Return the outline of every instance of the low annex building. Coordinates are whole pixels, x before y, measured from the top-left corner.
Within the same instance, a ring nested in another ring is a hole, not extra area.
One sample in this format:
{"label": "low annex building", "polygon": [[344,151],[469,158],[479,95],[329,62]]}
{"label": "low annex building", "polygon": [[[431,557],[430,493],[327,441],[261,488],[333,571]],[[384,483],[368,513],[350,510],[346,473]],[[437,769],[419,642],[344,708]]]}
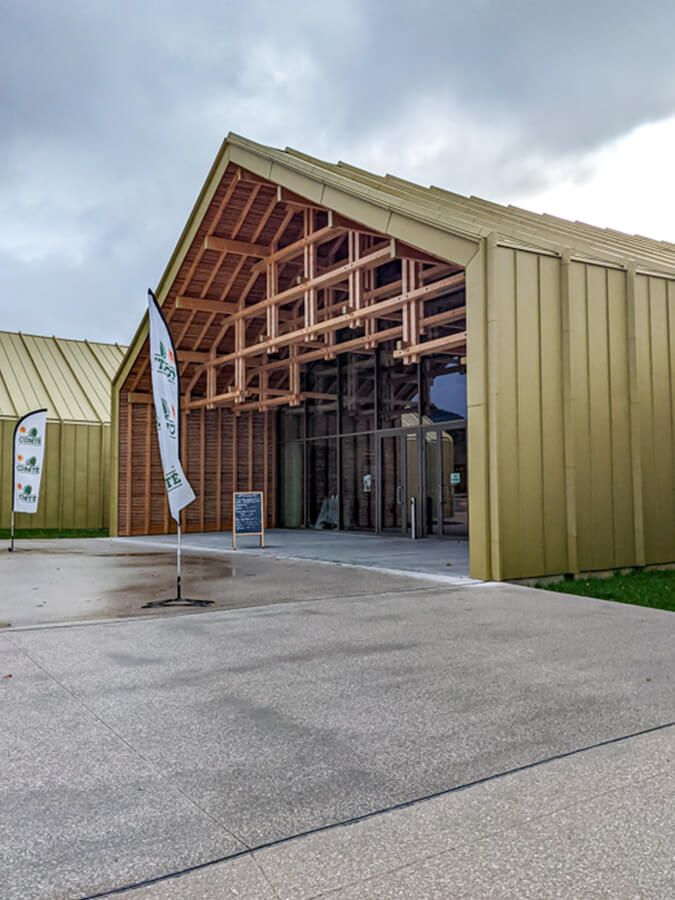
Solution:
{"label": "low annex building", "polygon": [[108,344],[0,331],[0,527],[9,528],[12,499],[13,434],[19,418],[31,410],[48,408],[44,466],[38,511],[31,515],[17,513],[15,527],[30,529],[102,531],[108,527],[110,472],[110,402],[111,382],[128,348],[115,344]]}
{"label": "low annex building", "polygon": [[[232,134],[224,142],[156,291],[176,342],[183,397],[182,457],[198,500],[183,512],[187,531],[230,528],[233,490],[264,490],[268,525],[356,530],[468,539],[473,577],[505,580],[675,561],[674,446],[675,246],[459,195],[261,145]],[[171,530],[154,434],[148,368],[147,319],[143,320],[113,382],[111,529],[120,534],[159,533]]]}

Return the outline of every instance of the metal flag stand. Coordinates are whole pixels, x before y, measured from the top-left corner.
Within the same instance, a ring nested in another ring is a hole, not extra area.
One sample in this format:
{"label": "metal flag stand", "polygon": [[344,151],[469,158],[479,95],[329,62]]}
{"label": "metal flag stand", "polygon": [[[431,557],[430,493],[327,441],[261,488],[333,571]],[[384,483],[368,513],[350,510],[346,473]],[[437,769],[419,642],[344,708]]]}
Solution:
{"label": "metal flag stand", "polygon": [[15,515],[13,507],[11,511],[10,526],[10,545],[8,548],[8,552],[14,552],[15,548],[14,544],[15,542],[15,523],[14,521]]}
{"label": "metal flag stand", "polygon": [[203,600],[184,597],[182,595],[181,576],[182,572],[181,561],[181,528],[179,524],[177,527],[176,566],[176,596],[161,600],[153,601],[144,604],[142,608],[150,608],[165,607],[174,604],[203,607],[214,604],[213,600]]}
{"label": "metal flag stand", "polygon": [[[153,317],[155,313],[158,321],[154,327],[159,329],[155,336],[160,338],[159,343],[162,364],[166,366],[166,350],[161,340],[162,336],[169,348],[168,358],[175,366],[172,376],[175,381],[175,395],[167,400],[161,398],[161,404],[166,410],[165,417],[169,416],[168,409],[175,404],[173,415],[176,421],[174,431],[170,432],[175,439],[176,455],[173,465],[173,474],[176,467],[184,474],[180,462],[180,436],[179,432],[180,422],[180,376],[175,345],[167,322],[152,290],[148,290],[149,313],[148,324],[149,333],[148,337],[151,360],[151,378],[156,417],[159,423],[158,401],[156,396],[155,371],[152,365]],[[190,487],[191,498],[174,509],[169,499],[169,503],[177,528],[176,561],[176,596],[160,600],[147,602],[142,608],[166,607],[172,604],[202,607],[212,605],[214,601],[188,598],[182,595],[181,574],[181,509],[196,498]],[[167,466],[160,439],[160,453],[164,475],[168,491]]]}

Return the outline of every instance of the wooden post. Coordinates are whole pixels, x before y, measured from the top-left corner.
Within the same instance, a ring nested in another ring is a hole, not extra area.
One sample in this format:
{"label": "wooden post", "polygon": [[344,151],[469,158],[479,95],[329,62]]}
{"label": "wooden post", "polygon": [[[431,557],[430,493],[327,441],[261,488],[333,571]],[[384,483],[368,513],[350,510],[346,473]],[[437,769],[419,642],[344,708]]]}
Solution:
{"label": "wooden post", "polygon": [[216,494],[217,498],[216,521],[216,527],[218,531],[222,530],[222,409],[220,406],[216,412],[216,425],[217,429],[216,442],[216,454],[217,458],[216,475]]}
{"label": "wooden post", "polygon": [[205,484],[205,468],[206,462],[205,458],[206,452],[205,427],[205,418],[206,412],[203,407],[200,412],[200,458],[199,481],[199,508],[200,529],[203,533],[205,529],[205,504],[204,500]]}
{"label": "wooden post", "polygon": [[151,494],[151,439],[152,417],[152,405],[146,405],[146,424],[145,447],[145,486],[144,503],[145,507],[144,512],[144,533],[148,534],[150,530]]}

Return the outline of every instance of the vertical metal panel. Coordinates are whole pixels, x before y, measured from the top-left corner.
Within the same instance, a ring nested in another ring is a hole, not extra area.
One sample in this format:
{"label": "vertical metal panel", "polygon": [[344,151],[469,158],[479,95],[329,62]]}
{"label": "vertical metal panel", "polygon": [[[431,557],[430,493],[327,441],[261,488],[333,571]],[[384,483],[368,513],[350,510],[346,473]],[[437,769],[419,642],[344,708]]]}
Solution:
{"label": "vertical metal panel", "polygon": [[671,363],[675,349],[675,284],[667,279],[579,261],[562,260],[500,246],[495,252],[495,278],[490,282],[498,336],[490,350],[488,363],[496,372],[497,390],[489,395],[489,404],[496,405],[497,436],[489,445],[489,454],[496,454],[495,476],[488,486],[498,499],[490,508],[499,510],[499,573],[491,577],[514,578],[625,567],[675,560],[675,368]]}
{"label": "vertical metal panel", "polygon": [[540,324],[539,257],[534,254],[511,251],[514,257],[515,281],[514,285],[516,318],[515,350],[516,372],[516,451],[518,462],[518,495],[516,501],[519,508],[520,526],[518,538],[521,569],[528,571],[546,571],[545,542],[542,413],[542,350]]}
{"label": "vertical metal panel", "polygon": [[673,464],[673,377],[671,361],[673,338],[671,330],[675,297],[672,284],[668,280],[654,276],[638,275],[636,279],[636,350],[640,404],[645,562],[650,563],[670,562],[675,558],[675,524]]}
{"label": "vertical metal panel", "polygon": [[541,256],[539,260],[540,333],[539,338],[541,369],[541,444],[543,491],[543,531],[544,571],[567,571],[569,565],[568,530],[565,470],[564,409],[560,407],[564,397],[563,386],[564,364],[563,360],[562,267],[557,259]]}
{"label": "vertical metal panel", "polygon": [[586,286],[587,346],[588,386],[590,477],[590,494],[582,500],[589,504],[591,532],[585,537],[590,546],[591,569],[611,568],[614,562],[613,545],[613,501],[610,441],[611,433],[608,342],[607,325],[607,269],[596,266],[585,266]]}
{"label": "vertical metal panel", "polygon": [[488,580],[493,577],[491,562],[491,530],[489,472],[488,327],[487,259],[487,241],[483,241],[476,255],[466,268],[467,344],[467,386],[468,426],[469,532],[470,570],[474,577]]}
{"label": "vertical metal panel", "polygon": [[497,247],[495,259],[495,276],[490,284],[495,296],[497,338],[491,350],[490,365],[494,369],[497,389],[489,401],[496,405],[497,436],[490,444],[490,453],[497,453],[496,476],[489,487],[498,494],[500,574],[492,577],[515,578],[567,570],[569,566],[565,466],[563,384],[563,320],[560,259],[505,247]]}
{"label": "vertical metal panel", "polygon": [[635,518],[632,481],[633,475],[630,400],[630,369],[628,328],[627,277],[624,272],[607,269],[607,312],[610,400],[610,442],[612,485],[613,523],[613,567],[629,566],[637,563],[634,522]]}
{"label": "vertical metal panel", "polygon": [[521,563],[521,478],[518,435],[519,414],[518,407],[517,308],[516,300],[517,290],[516,252],[501,247],[496,250],[494,269],[495,295],[495,309],[497,332],[495,344],[496,356],[497,394],[491,397],[491,402],[497,402],[496,419],[497,441],[491,445],[491,452],[497,452],[495,486],[499,496],[499,548],[500,572],[494,576],[501,579],[512,577],[511,572],[523,570]]}
{"label": "vertical metal panel", "polygon": [[560,571],[578,572],[578,539],[576,485],[577,480],[576,463],[576,437],[574,427],[576,411],[574,386],[572,374],[572,360],[576,357],[575,348],[572,342],[572,270],[569,250],[565,250],[561,256],[560,277],[561,325],[561,354],[563,413],[563,423],[565,512],[566,526],[566,561]]}
{"label": "vertical metal panel", "polygon": [[[47,435],[38,513],[31,515],[17,514],[16,523],[18,529],[70,529],[99,530],[106,527],[109,498],[109,426],[48,422]],[[5,419],[0,421],[0,527],[9,527],[11,501],[13,431],[17,420]]]}
{"label": "vertical metal panel", "polygon": [[633,514],[633,533],[635,549],[635,560],[637,565],[645,565],[643,464],[641,439],[642,417],[640,398],[640,371],[638,365],[637,319],[636,304],[636,272],[634,263],[629,263],[627,267],[626,283],[627,333],[629,369],[629,400],[631,469]]}
{"label": "vertical metal panel", "polygon": [[580,570],[592,568],[592,510],[587,498],[591,497],[592,483],[590,433],[591,435],[589,395],[590,397],[588,359],[587,284],[585,267],[573,261],[570,265],[569,291],[570,371],[574,408],[571,426],[573,430],[575,466],[575,496],[577,547],[577,564]]}

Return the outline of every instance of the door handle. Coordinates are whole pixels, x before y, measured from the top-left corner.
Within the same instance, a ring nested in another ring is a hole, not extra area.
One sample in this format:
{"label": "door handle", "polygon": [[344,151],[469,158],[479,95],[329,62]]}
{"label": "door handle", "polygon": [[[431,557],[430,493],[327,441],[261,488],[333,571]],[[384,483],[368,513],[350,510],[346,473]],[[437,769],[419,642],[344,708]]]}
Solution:
{"label": "door handle", "polygon": [[402,489],[403,491],[402,485],[397,485],[396,492],[396,501],[398,505],[402,505]]}

